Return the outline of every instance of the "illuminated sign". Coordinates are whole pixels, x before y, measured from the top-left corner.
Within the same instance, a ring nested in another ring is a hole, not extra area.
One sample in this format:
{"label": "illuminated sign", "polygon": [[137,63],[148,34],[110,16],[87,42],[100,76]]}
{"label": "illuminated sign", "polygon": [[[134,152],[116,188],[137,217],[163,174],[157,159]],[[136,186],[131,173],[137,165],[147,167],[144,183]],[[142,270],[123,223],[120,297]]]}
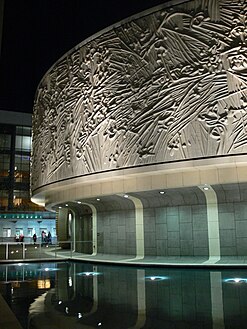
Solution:
{"label": "illuminated sign", "polygon": [[0,219],[43,219],[43,216],[41,215],[33,214],[31,213],[27,214],[23,214],[19,213],[13,214],[7,213],[9,214],[0,214]]}

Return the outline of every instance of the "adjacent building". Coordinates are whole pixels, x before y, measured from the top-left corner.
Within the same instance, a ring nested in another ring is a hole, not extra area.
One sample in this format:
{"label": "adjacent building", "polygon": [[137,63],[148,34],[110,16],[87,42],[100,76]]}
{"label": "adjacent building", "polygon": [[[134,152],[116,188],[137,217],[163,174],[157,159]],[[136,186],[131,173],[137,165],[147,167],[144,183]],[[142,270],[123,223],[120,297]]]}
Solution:
{"label": "adjacent building", "polygon": [[26,242],[30,242],[35,232],[39,238],[42,230],[49,232],[56,238],[56,215],[33,203],[30,199],[30,164],[32,137],[32,115],[27,113],[14,112],[10,111],[0,111],[0,241],[14,241],[15,236],[23,234]]}

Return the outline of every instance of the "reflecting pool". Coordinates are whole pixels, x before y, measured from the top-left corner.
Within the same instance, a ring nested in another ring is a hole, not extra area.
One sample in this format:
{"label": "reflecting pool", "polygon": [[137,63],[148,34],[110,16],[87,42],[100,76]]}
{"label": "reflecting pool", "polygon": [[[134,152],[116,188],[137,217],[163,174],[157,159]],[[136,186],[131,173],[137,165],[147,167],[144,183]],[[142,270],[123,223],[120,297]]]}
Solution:
{"label": "reflecting pool", "polygon": [[209,329],[228,329],[247,328],[247,270],[237,269],[226,270],[154,268],[99,265],[75,262],[62,262],[52,263],[36,263],[8,265],[0,265],[0,291],[24,329],[72,329],[91,328],[124,329],[130,328],[155,329]]}

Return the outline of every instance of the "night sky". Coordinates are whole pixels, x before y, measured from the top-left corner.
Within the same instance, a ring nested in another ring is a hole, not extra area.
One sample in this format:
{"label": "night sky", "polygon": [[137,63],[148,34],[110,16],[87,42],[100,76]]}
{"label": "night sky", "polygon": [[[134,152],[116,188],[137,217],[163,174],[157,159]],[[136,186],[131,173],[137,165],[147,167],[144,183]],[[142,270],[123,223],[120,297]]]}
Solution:
{"label": "night sky", "polygon": [[5,110],[27,112],[31,113],[33,109],[33,102],[36,89],[42,77],[51,66],[56,61],[66,52],[88,37],[108,26],[132,15],[152,7],[167,2],[164,0],[5,0],[3,24],[2,47],[0,62],[0,109]]}

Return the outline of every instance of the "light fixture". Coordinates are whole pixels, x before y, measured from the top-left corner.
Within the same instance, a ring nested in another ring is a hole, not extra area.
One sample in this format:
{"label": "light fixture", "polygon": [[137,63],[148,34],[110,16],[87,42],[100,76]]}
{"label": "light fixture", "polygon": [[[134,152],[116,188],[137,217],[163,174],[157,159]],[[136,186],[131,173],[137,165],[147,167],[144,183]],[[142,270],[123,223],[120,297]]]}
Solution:
{"label": "light fixture", "polygon": [[153,281],[159,281],[166,280],[169,278],[165,276],[147,276],[145,277],[146,281],[151,281],[155,282]]}
{"label": "light fixture", "polygon": [[57,208],[61,209],[63,207],[60,206]]}
{"label": "light fixture", "polygon": [[159,193],[163,195],[165,194],[165,191],[160,191]]}
{"label": "light fixture", "polygon": [[203,189],[204,190],[206,191],[210,189],[209,188],[208,186],[204,186]]}
{"label": "light fixture", "polygon": [[238,284],[243,283],[247,283],[247,279],[245,278],[228,278],[230,279],[226,279],[225,282],[230,283],[236,283]]}
{"label": "light fixture", "polygon": [[95,199],[98,201],[100,201],[100,198]]}
{"label": "light fixture", "polygon": [[130,197],[126,194],[122,197],[126,198]]}
{"label": "light fixture", "polygon": [[81,204],[81,201],[77,201],[78,204]]}
{"label": "light fixture", "polygon": [[65,204],[66,207],[68,207],[68,204]]}

